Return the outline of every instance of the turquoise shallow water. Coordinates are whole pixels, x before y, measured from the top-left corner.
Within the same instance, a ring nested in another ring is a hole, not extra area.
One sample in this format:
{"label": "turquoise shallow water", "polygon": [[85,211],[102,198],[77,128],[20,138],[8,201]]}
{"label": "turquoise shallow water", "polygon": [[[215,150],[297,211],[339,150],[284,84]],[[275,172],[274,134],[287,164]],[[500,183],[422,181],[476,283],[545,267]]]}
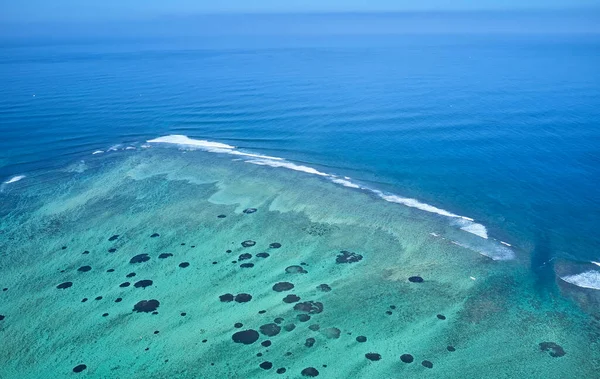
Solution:
{"label": "turquoise shallow water", "polygon": [[[49,372],[67,378],[78,364],[87,367],[79,375],[102,378],[127,377],[227,377],[236,378],[278,375],[292,378],[317,372],[320,377],[533,377],[596,377],[600,365],[598,342],[600,320],[576,307],[568,297],[540,294],[524,260],[495,261],[465,246],[481,238],[453,226],[446,217],[389,202],[364,191],[341,186],[319,176],[282,168],[249,164],[232,155],[154,145],[149,148],[97,154],[80,163],[27,180],[17,181],[5,190],[1,207],[2,255],[2,335],[0,376],[10,378],[41,378]],[[573,292],[584,308],[597,309],[594,290]],[[157,307],[150,303],[146,313],[133,311],[144,300],[158,300]],[[244,331],[247,344],[234,342],[235,333]],[[276,283],[292,283],[293,289],[280,284],[285,291],[274,291]],[[151,285],[139,289],[134,284],[151,279]],[[409,353],[413,361],[405,364],[399,357]],[[576,288],[563,284],[565,294]]]}

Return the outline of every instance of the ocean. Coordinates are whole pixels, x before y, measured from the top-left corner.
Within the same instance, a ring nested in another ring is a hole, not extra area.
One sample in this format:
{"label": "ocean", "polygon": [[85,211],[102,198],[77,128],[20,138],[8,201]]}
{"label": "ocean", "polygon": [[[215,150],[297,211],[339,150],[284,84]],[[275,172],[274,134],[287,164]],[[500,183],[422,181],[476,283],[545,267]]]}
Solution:
{"label": "ocean", "polygon": [[[0,377],[38,377],[49,370],[67,376],[78,363],[95,377],[250,377],[281,368],[292,377],[316,372],[324,377],[390,377],[394,374],[439,377],[478,377],[489,369],[487,377],[596,377],[600,366],[600,247],[600,70],[600,39],[597,35],[509,34],[464,34],[281,36],[170,39],[13,42],[0,46],[0,215],[0,288],[4,358]],[[159,299],[158,315],[131,313],[138,300]],[[273,284],[290,281],[303,302],[277,293]],[[223,301],[222,294],[250,293],[253,301]],[[133,279],[152,279],[151,288],[127,288]],[[294,310],[318,320],[311,329]],[[139,254],[149,254],[150,261],[128,262]],[[253,341],[256,328],[262,333],[263,347]],[[235,337],[237,321],[246,334]],[[266,323],[262,315],[286,321]],[[174,258],[158,259],[159,253],[175,254]],[[54,288],[64,281],[73,287]],[[128,281],[128,270],[139,274]]]}

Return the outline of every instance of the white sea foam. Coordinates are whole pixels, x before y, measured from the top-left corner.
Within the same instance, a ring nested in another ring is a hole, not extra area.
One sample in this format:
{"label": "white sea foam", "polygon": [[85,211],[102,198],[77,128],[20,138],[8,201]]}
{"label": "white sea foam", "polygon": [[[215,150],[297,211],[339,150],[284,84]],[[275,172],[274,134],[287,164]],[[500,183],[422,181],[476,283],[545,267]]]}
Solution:
{"label": "white sea foam", "polygon": [[561,277],[561,279],[567,282],[579,287],[600,290],[600,271],[587,271],[578,274]]}
{"label": "white sea foam", "polygon": [[91,154],[93,155],[105,153],[103,152],[105,151],[99,150],[95,151]]}
{"label": "white sea foam", "polygon": [[27,176],[23,175],[16,175],[18,176],[14,176],[8,180],[3,183],[5,184],[9,184],[17,182],[25,178]]}
{"label": "white sea foam", "polygon": [[164,143],[180,145],[195,146],[201,148],[207,148],[230,149],[235,149],[235,147],[233,146],[221,143],[208,141],[204,140],[200,140],[192,139],[186,136],[182,135],[169,135],[146,141],[149,143]]}
{"label": "white sea foam", "polygon": [[127,150],[135,150],[136,148],[132,146],[128,146],[124,149]]}
{"label": "white sea foam", "polygon": [[502,241],[500,241],[500,243],[506,246],[511,247],[512,245],[506,242]]}
{"label": "white sea foam", "polygon": [[[195,148],[215,153],[221,153],[241,156],[250,158],[244,162],[259,165],[284,168],[320,176],[328,179],[335,183],[351,188],[364,190],[375,194],[386,201],[400,204],[427,212],[454,219],[457,226],[464,231],[478,236],[485,239],[488,238],[487,230],[484,225],[474,222],[474,219],[449,212],[445,210],[419,201],[415,199],[403,197],[393,194],[385,193],[381,191],[357,184],[351,181],[348,176],[340,177],[334,175],[325,173],[311,167],[290,162],[282,158],[240,151],[234,146],[212,141],[200,140],[193,139],[183,135],[169,135],[148,140],[147,143],[158,143],[171,144],[189,148]],[[509,255],[503,252],[502,256]]]}
{"label": "white sea foam", "polygon": [[296,164],[281,160],[276,161],[269,159],[253,159],[245,161],[248,163],[273,167],[281,167],[293,170],[326,177],[330,177],[330,175],[319,171],[313,168],[307,166],[301,165],[296,165]]}
{"label": "white sea foam", "polygon": [[591,263],[596,265],[599,266],[600,266],[600,262],[592,261],[591,262]]}
{"label": "white sea foam", "polygon": [[346,179],[336,178],[335,177],[331,179],[332,182],[342,185],[346,187],[358,189],[361,189],[362,187]]}

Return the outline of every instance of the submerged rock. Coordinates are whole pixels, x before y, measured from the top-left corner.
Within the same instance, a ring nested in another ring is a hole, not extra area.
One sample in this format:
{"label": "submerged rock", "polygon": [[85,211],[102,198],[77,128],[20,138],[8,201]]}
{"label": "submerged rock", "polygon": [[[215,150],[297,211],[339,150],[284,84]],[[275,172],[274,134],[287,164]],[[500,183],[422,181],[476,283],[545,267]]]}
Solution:
{"label": "submerged rock", "polygon": [[317,289],[323,292],[329,292],[331,291],[331,287],[329,285],[325,284],[319,284],[321,285],[317,286]]}
{"label": "submerged rock", "polygon": [[144,312],[146,313],[153,312],[158,308],[160,304],[158,300],[153,299],[151,300],[144,300],[140,301],[136,304],[134,306],[133,310],[136,312]]}
{"label": "submerged rock", "polygon": [[145,288],[152,285],[153,283],[153,281],[151,280],[141,280],[137,282],[134,285],[135,288]]}
{"label": "submerged rock", "polygon": [[244,241],[240,244],[244,247],[251,247],[255,245],[256,243],[255,241],[251,240],[247,240],[245,241]]}
{"label": "submerged rock", "polygon": [[315,377],[319,375],[319,371],[313,367],[309,367],[307,368],[306,368],[301,371],[301,375],[307,377]]}
{"label": "submerged rock", "polygon": [[277,335],[281,331],[281,327],[275,323],[271,323],[263,325],[262,325],[259,329],[261,333],[267,336],[271,337]]}
{"label": "submerged rock", "polygon": [[229,293],[219,296],[219,298],[221,302],[230,302],[234,300],[234,295]]}
{"label": "submerged rock", "polygon": [[307,338],[305,342],[305,346],[308,347],[312,347],[316,342],[315,338],[310,337],[312,338]]}
{"label": "submerged rock", "polygon": [[271,243],[269,246],[270,248],[277,249],[281,247],[282,245],[280,243],[274,242],[275,243]]}
{"label": "submerged rock", "polygon": [[78,373],[79,373],[87,369],[87,366],[84,364],[80,364],[76,366],[72,369],[73,372]]}
{"label": "submerged rock", "polygon": [[163,259],[165,259],[169,257],[171,257],[174,255],[171,253],[161,253],[158,257],[158,258]]}
{"label": "submerged rock", "polygon": [[241,261],[245,260],[250,259],[252,258],[252,254],[246,253],[244,253],[240,255],[239,254],[238,261]]}
{"label": "submerged rock", "polygon": [[154,238],[161,236],[157,233],[154,233],[149,237]]}
{"label": "submerged rock", "polygon": [[259,334],[256,330],[250,329],[248,330],[240,331],[235,333],[232,335],[232,339],[235,343],[250,344],[254,343],[255,342],[259,339]]}
{"label": "submerged rock", "polygon": [[294,306],[294,310],[310,313],[308,314],[318,314],[322,312],[323,310],[323,305],[321,302],[311,301],[307,301],[305,302],[299,303]]}
{"label": "submerged rock", "polygon": [[336,263],[340,264],[345,263],[353,263],[358,262],[362,260],[363,256],[359,254],[347,251],[342,251],[337,255],[336,259]]}
{"label": "submerged rock", "polygon": [[114,235],[110,237],[109,237],[108,241],[113,241],[117,239],[118,239],[119,235],[117,234]]}
{"label": "submerged rock", "polygon": [[247,214],[251,214],[256,212],[258,210],[255,208],[248,208],[244,210],[243,209],[243,213]]}
{"label": "submerged rock", "polygon": [[79,272],[87,272],[91,270],[91,266],[87,265],[86,266],[82,266],[79,268],[78,269]]}
{"label": "submerged rock", "polygon": [[285,269],[286,273],[294,274],[297,273],[307,273],[307,272],[302,266],[296,265],[292,265],[294,266],[289,266]]}
{"label": "submerged rock", "polygon": [[552,357],[561,357],[565,355],[566,353],[563,348],[559,345],[553,342],[541,342],[539,345],[541,350],[545,352],[549,350],[549,355]]}
{"label": "submerged rock", "polygon": [[290,290],[294,288],[294,286],[292,283],[288,282],[279,282],[275,284],[274,284],[272,288],[273,290],[277,292],[281,292]]}
{"label": "submerged rock", "polygon": [[130,259],[130,263],[133,264],[138,263],[142,263],[147,261],[151,259],[150,258],[148,254],[144,253],[145,254],[140,254],[135,256]]}
{"label": "submerged rock", "polygon": [[239,303],[243,303],[248,302],[252,299],[252,295],[246,293],[242,293],[235,296],[235,301]]}
{"label": "submerged rock", "polygon": [[299,301],[300,299],[301,298],[294,294],[290,294],[283,298],[283,302],[288,303],[294,303]]}
{"label": "submerged rock", "polygon": [[410,354],[403,354],[400,356],[400,360],[405,363],[412,363],[414,361],[414,357]]}
{"label": "submerged rock", "polygon": [[372,361],[377,361],[381,360],[381,355],[377,353],[368,353],[364,355],[366,358]]}
{"label": "submerged rock", "polygon": [[266,258],[270,256],[271,255],[265,252],[261,252],[261,253],[256,254],[256,256],[262,258]]}
{"label": "submerged rock", "polygon": [[433,363],[427,360],[423,360],[425,361],[422,361],[422,366],[426,367],[427,368],[433,368]]}
{"label": "submerged rock", "polygon": [[422,277],[418,276],[412,276],[408,278],[409,281],[415,283],[421,283],[425,280]]}
{"label": "submerged rock", "polygon": [[63,283],[62,283],[56,286],[56,288],[61,289],[65,289],[71,287],[73,283],[71,282],[65,282]]}
{"label": "submerged rock", "polygon": [[366,342],[367,341],[367,337],[363,336],[357,336],[356,339],[357,342],[362,343]]}

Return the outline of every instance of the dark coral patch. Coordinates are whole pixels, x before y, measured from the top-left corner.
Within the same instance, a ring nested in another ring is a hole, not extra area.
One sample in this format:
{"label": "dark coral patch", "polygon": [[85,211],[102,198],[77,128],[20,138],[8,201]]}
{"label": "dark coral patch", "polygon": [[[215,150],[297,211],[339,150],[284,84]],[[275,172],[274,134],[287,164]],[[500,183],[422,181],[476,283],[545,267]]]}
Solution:
{"label": "dark coral patch", "polygon": [[243,327],[243,324],[239,322],[235,323],[234,326],[235,328],[239,328]]}
{"label": "dark coral patch", "polygon": [[301,371],[301,375],[307,377],[315,377],[319,375],[319,371],[313,367],[309,367],[307,368],[306,368]]}
{"label": "dark coral patch", "polygon": [[276,318],[274,320],[275,323],[280,324],[284,321],[284,319],[280,317]]}
{"label": "dark coral patch", "polygon": [[305,342],[305,346],[308,347],[312,347],[316,342],[316,340],[315,339],[311,337],[312,338],[307,338]]}
{"label": "dark coral patch", "polygon": [[119,285],[119,286],[123,288],[128,287],[130,286],[130,282],[124,282]]}
{"label": "dark coral patch", "polygon": [[85,254],[83,255],[88,254],[90,253],[90,252],[86,250],[87,251],[85,251],[81,254]]}
{"label": "dark coral patch", "polygon": [[271,255],[265,252],[260,252],[262,253],[258,253],[256,256],[260,258],[266,258],[270,256]]}
{"label": "dark coral patch", "polygon": [[113,269],[108,269],[106,272],[110,273],[116,271]]}
{"label": "dark coral patch", "polygon": [[264,362],[263,362],[259,365],[261,369],[267,370],[271,369],[273,365],[271,362],[267,361],[266,361]]}
{"label": "dark coral patch", "polygon": [[132,272],[126,275],[127,278],[131,278],[136,276],[136,273],[134,272]]}
{"label": "dark coral patch", "polygon": [[563,348],[559,345],[553,342],[543,342],[539,344],[539,346],[542,351],[549,351],[549,355],[552,357],[561,357],[565,355],[566,353]]}
{"label": "dark coral patch", "polygon": [[247,240],[245,241],[244,241],[240,244],[244,247],[251,247],[255,245],[256,243],[255,241],[251,240]]}
{"label": "dark coral patch", "polygon": [[110,313],[105,313],[101,316],[103,317],[107,317],[109,314]]}
{"label": "dark coral patch", "polygon": [[301,273],[307,273],[307,271],[302,267],[298,265],[292,265],[294,266],[290,266],[285,269],[286,273],[292,273],[290,274]]}
{"label": "dark coral patch", "polygon": [[84,298],[80,301],[83,303],[88,301],[88,298]]}
{"label": "dark coral patch", "polygon": [[261,325],[259,329],[261,333],[267,336],[272,337],[280,333],[281,329],[282,328],[278,325],[274,323],[268,323],[270,324]]}
{"label": "dark coral patch", "polygon": [[220,301],[223,302],[230,302],[234,300],[234,295],[233,295],[229,293],[219,296]]}
{"label": "dark coral patch", "polygon": [[446,317],[445,316],[441,314],[437,314],[437,315],[436,317],[441,320],[446,320]]}
{"label": "dark coral patch", "polygon": [[421,283],[425,280],[422,277],[418,276],[412,276],[408,278],[409,281],[415,283]]}
{"label": "dark coral patch", "polygon": [[357,336],[356,339],[357,342],[362,343],[366,342],[367,341],[367,337],[365,336]]}
{"label": "dark coral patch", "polygon": [[331,291],[331,287],[329,285],[325,284],[319,284],[321,285],[317,286],[317,289],[323,292],[329,292]]}
{"label": "dark coral patch", "polygon": [[241,264],[240,267],[243,268],[250,268],[254,267],[254,264],[252,263],[243,263],[245,264]]}
{"label": "dark coral patch", "polygon": [[122,298],[118,297],[120,298],[116,298],[115,301],[117,303],[121,302],[122,300]]}
{"label": "dark coral patch", "polygon": [[294,310],[305,312],[312,314],[318,314],[322,312],[323,310],[323,304],[320,302],[311,301],[307,301],[305,302],[299,303],[294,306]]}
{"label": "dark coral patch", "polygon": [[364,355],[366,358],[372,361],[377,361],[381,360],[381,355],[377,353],[368,353]]}
{"label": "dark coral patch", "polygon": [[451,346],[450,344],[448,347],[447,345],[447,350],[450,352],[454,352],[456,350],[455,347]]}
{"label": "dark coral patch", "polygon": [[174,256],[173,255],[172,253],[161,253],[158,257],[158,258],[163,259],[170,257]]}
{"label": "dark coral patch", "polygon": [[189,266],[190,265],[189,262],[183,262],[179,264],[180,269],[181,268],[185,268]]}
{"label": "dark coral patch", "polygon": [[81,364],[76,366],[72,369],[73,372],[78,373],[79,373],[87,369],[87,366],[85,364]]}
{"label": "dark coral patch", "polygon": [[244,210],[243,209],[243,213],[247,214],[251,214],[256,212],[258,210],[255,208],[248,208]]}
{"label": "dark coral patch", "polygon": [[113,241],[117,239],[118,239],[119,235],[117,234],[115,235],[114,235],[110,237],[109,237],[108,241]]}
{"label": "dark coral patch", "polygon": [[63,283],[62,283],[56,286],[56,288],[61,289],[65,289],[71,287],[73,283],[71,282],[65,282]]}
{"label": "dark coral patch", "polygon": [[158,308],[160,304],[158,300],[157,300],[151,299],[153,300],[144,300],[140,301],[136,304],[134,306],[133,310],[137,312],[153,312]]}
{"label": "dark coral patch", "polygon": [[343,263],[352,263],[359,262],[363,257],[362,255],[344,250],[339,253],[336,258],[336,263],[340,264]]}
{"label": "dark coral patch", "polygon": [[322,331],[325,336],[330,339],[337,339],[340,337],[341,333],[340,329],[333,327],[325,329]]}
{"label": "dark coral patch", "polygon": [[150,258],[148,254],[144,253],[145,254],[140,254],[135,256],[130,259],[130,263],[133,264],[138,263],[142,263],[147,261],[151,259]]}
{"label": "dark coral patch", "polygon": [[307,314],[300,314],[295,318],[301,322],[306,322],[310,320],[311,316]]}
{"label": "dark coral patch", "polygon": [[235,296],[235,301],[239,303],[243,303],[248,302],[252,299],[252,295],[246,293],[242,293]]}
{"label": "dark coral patch", "polygon": [[220,218],[224,218],[228,217],[224,214],[221,214],[216,217]]}
{"label": "dark coral patch", "polygon": [[313,324],[309,326],[309,329],[313,331],[319,331],[320,329],[320,325],[318,324]]}
{"label": "dark coral patch", "polygon": [[265,347],[268,347],[272,345],[270,344],[272,344],[270,340],[266,340],[262,342],[261,341],[261,345]]}
{"label": "dark coral patch", "polygon": [[400,360],[405,363],[412,363],[414,361],[414,357],[410,354],[403,354],[400,356]]}
{"label": "dark coral patch", "polygon": [[300,299],[301,298],[294,294],[290,294],[283,298],[283,302],[288,303],[294,303],[299,301]]}
{"label": "dark coral patch", "polygon": [[149,237],[154,238],[161,236],[157,233],[154,233]]}
{"label": "dark coral patch", "polygon": [[290,290],[294,288],[294,286],[292,283],[288,282],[279,282],[275,284],[274,284],[272,288],[273,290],[277,292],[281,292]]}
{"label": "dark coral patch", "polygon": [[145,279],[147,280],[141,280],[135,283],[134,286],[136,288],[145,288],[152,285],[153,283],[153,281],[151,280]]}
{"label": "dark coral patch", "polygon": [[422,365],[427,368],[433,368],[433,363],[427,360],[423,360],[425,361],[422,361]]}
{"label": "dark coral patch", "polygon": [[4,320],[5,318],[5,316],[4,315],[0,315],[0,321]]}
{"label": "dark coral patch", "polygon": [[117,251],[117,249],[113,247],[111,248],[109,248],[108,251],[109,253],[113,253]]}
{"label": "dark coral patch", "polygon": [[251,344],[255,342],[259,339],[259,334],[256,330],[250,329],[248,330],[240,331],[233,334],[232,336],[232,340],[237,343],[247,344]]}
{"label": "dark coral patch", "polygon": [[101,300],[104,298],[102,296],[98,296],[94,299],[97,301]]}
{"label": "dark coral patch", "polygon": [[284,374],[286,371],[286,369],[284,368],[278,368],[276,371],[277,374]]}
{"label": "dark coral patch", "polygon": [[282,328],[288,332],[290,332],[294,330],[296,326],[294,325],[296,324],[290,323],[292,324],[287,324]]}
{"label": "dark coral patch", "polygon": [[275,243],[271,243],[269,246],[270,248],[277,249],[281,247],[282,245],[280,243],[274,242]]}
{"label": "dark coral patch", "polygon": [[87,265],[86,266],[82,266],[79,268],[78,269],[79,272],[87,272],[91,270],[91,266]]}
{"label": "dark coral patch", "polygon": [[239,254],[238,261],[241,261],[245,260],[250,259],[252,258],[252,254],[246,253],[244,253],[240,255]]}

